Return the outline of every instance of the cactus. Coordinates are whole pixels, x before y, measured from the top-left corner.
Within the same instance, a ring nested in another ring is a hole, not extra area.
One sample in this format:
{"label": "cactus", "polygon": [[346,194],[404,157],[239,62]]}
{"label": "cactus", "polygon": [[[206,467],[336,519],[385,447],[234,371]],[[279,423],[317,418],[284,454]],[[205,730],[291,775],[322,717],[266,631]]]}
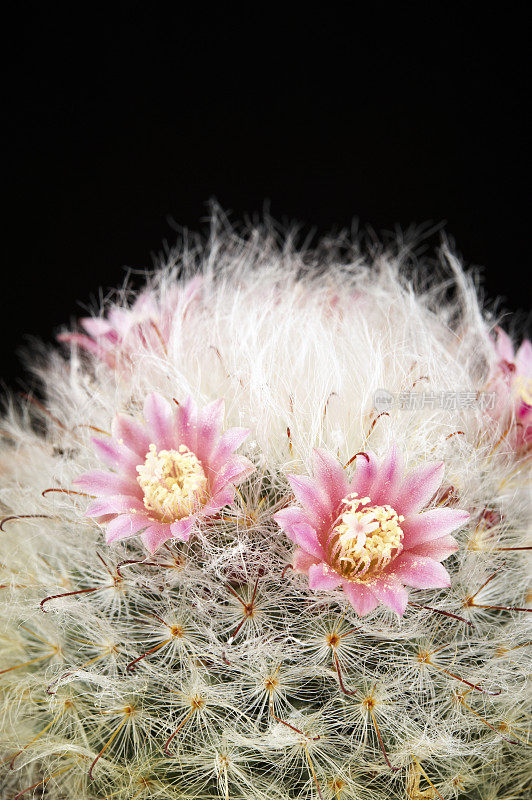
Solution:
{"label": "cactus", "polygon": [[[2,422],[0,570],[1,797],[249,800],[433,798],[524,798],[530,788],[530,569],[531,347],[525,340],[516,354],[509,336],[495,327],[495,314],[482,304],[475,281],[444,242],[436,260],[418,254],[415,238],[378,245],[338,238],[302,252],[270,224],[238,234],[219,215],[207,240],[188,238],[146,274],[143,291],[122,290],[30,359],[39,394],[8,398]],[[427,534],[406,562],[410,518],[399,509],[401,492],[406,509],[424,491],[419,517],[447,524],[446,534]],[[355,496],[339,490],[340,512],[314,523],[302,496],[319,505],[328,492],[316,471],[320,465],[328,480],[366,488]],[[373,468],[384,470],[392,452],[401,454],[403,473],[382,475],[380,504]]]}

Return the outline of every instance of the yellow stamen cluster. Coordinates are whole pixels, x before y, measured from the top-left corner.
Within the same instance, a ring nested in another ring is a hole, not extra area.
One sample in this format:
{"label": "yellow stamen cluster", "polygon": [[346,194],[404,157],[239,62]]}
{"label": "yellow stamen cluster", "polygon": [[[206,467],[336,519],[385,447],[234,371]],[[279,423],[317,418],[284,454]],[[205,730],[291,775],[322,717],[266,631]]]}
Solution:
{"label": "yellow stamen cluster", "polygon": [[395,558],[402,550],[403,532],[399,524],[404,519],[390,505],[370,506],[370,497],[358,498],[355,492],[342,501],[343,510],[332,530],[328,545],[330,562],[333,567],[345,577],[355,580],[365,580],[375,576]]}
{"label": "yellow stamen cluster", "polygon": [[198,508],[207,497],[207,479],[201,463],[194,453],[184,445],[180,445],[178,450],[163,450],[157,451],[156,444],[151,444],[144,465],[137,466],[138,476],[137,480],[144,493],[143,505],[161,521],[175,520],[187,516]]}

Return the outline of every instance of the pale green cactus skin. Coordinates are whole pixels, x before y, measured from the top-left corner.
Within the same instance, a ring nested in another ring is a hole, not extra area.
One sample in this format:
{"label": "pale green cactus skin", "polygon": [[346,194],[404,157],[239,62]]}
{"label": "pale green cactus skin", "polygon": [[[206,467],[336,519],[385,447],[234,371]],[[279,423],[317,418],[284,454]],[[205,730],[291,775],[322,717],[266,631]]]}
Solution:
{"label": "pale green cactus skin", "polygon": [[[114,366],[74,346],[57,345],[30,357],[43,405],[13,397],[4,414],[1,451],[0,618],[0,794],[2,798],[182,800],[423,799],[518,800],[531,791],[530,708],[530,614],[530,570],[530,460],[470,396],[484,390],[494,356],[488,333],[496,320],[481,307],[473,280],[446,251],[436,277],[406,244],[364,254],[358,245],[340,255],[330,243],[303,255],[265,228],[240,237],[215,225],[207,243],[178,248],[147,278],[147,290],[158,303],[193,274],[202,275],[202,299],[177,306],[165,344],[134,342]],[[444,563],[453,578],[450,589],[412,591],[402,620],[383,607],[360,619],[341,592],[312,593],[306,576],[289,569],[294,548],[271,518],[274,511],[293,500],[286,474],[309,473],[311,447],[324,446],[337,453],[342,464],[367,447],[382,455],[394,440],[412,465],[434,457],[445,461],[446,505],[457,497],[472,519],[457,535],[461,548]],[[236,503],[207,524],[187,543],[168,544],[150,558],[137,538],[106,546],[104,528],[85,516],[86,497],[65,492],[78,474],[97,465],[89,426],[106,431],[119,410],[140,416],[144,397],[152,390],[178,399],[190,394],[205,403],[222,396],[226,402],[226,425],[247,426],[252,432],[242,451],[258,468],[239,488]],[[372,396],[381,387],[396,395],[428,387],[432,392],[467,392],[470,399],[462,408],[393,409],[377,418]],[[131,307],[132,298],[121,293],[105,306]],[[480,516],[493,510],[489,526]]]}

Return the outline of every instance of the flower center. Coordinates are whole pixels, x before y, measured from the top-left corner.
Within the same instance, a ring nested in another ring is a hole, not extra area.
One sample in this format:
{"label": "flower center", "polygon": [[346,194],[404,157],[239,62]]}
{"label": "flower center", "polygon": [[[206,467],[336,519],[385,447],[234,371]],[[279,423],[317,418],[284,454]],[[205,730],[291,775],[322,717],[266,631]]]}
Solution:
{"label": "flower center", "polygon": [[178,450],[157,450],[155,444],[151,444],[144,465],[137,466],[138,476],[137,480],[144,493],[144,505],[151,512],[155,513],[161,521],[178,519],[187,516],[197,509],[207,497],[207,479],[201,463],[194,453],[184,445],[180,445]]}
{"label": "flower center", "polygon": [[390,563],[402,550],[403,531],[399,524],[404,519],[390,505],[370,506],[370,497],[358,498],[356,493],[351,493],[342,502],[342,512],[331,532],[328,544],[330,563],[342,576],[355,580],[365,580],[374,576]]}
{"label": "flower center", "polygon": [[519,375],[514,380],[514,389],[517,396],[522,402],[529,406],[532,406],[532,378],[526,378],[525,376]]}

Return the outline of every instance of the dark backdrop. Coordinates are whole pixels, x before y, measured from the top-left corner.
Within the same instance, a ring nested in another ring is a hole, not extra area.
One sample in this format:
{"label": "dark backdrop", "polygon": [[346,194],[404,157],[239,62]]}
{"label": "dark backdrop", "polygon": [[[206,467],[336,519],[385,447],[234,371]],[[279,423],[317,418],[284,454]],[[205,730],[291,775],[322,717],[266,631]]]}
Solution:
{"label": "dark backdrop", "polygon": [[525,77],[528,43],[524,16],[512,11],[490,16],[486,6],[432,2],[419,5],[374,3],[365,15],[356,4],[352,18],[333,6],[293,20],[269,7],[249,3],[246,14],[203,6],[194,14],[175,4],[171,12],[160,4],[114,3],[103,12],[77,4],[74,12],[22,4],[20,17],[7,32],[12,48],[8,64],[4,130],[8,131],[4,185],[7,204],[2,283],[2,377],[9,386],[19,387],[21,370],[15,352],[29,333],[50,340],[59,325],[77,315],[98,289],[120,283],[126,267],[149,267],[153,252],[176,237],[170,220],[196,230],[204,224],[207,200],[214,198],[237,219],[261,210],[267,199],[272,216],[282,221],[298,220],[318,234],[349,224],[353,216],[379,230],[427,221],[442,222],[468,264],[482,265],[489,295],[503,295],[506,309],[527,308],[529,286],[526,195],[529,183],[525,122],[528,89]]}

